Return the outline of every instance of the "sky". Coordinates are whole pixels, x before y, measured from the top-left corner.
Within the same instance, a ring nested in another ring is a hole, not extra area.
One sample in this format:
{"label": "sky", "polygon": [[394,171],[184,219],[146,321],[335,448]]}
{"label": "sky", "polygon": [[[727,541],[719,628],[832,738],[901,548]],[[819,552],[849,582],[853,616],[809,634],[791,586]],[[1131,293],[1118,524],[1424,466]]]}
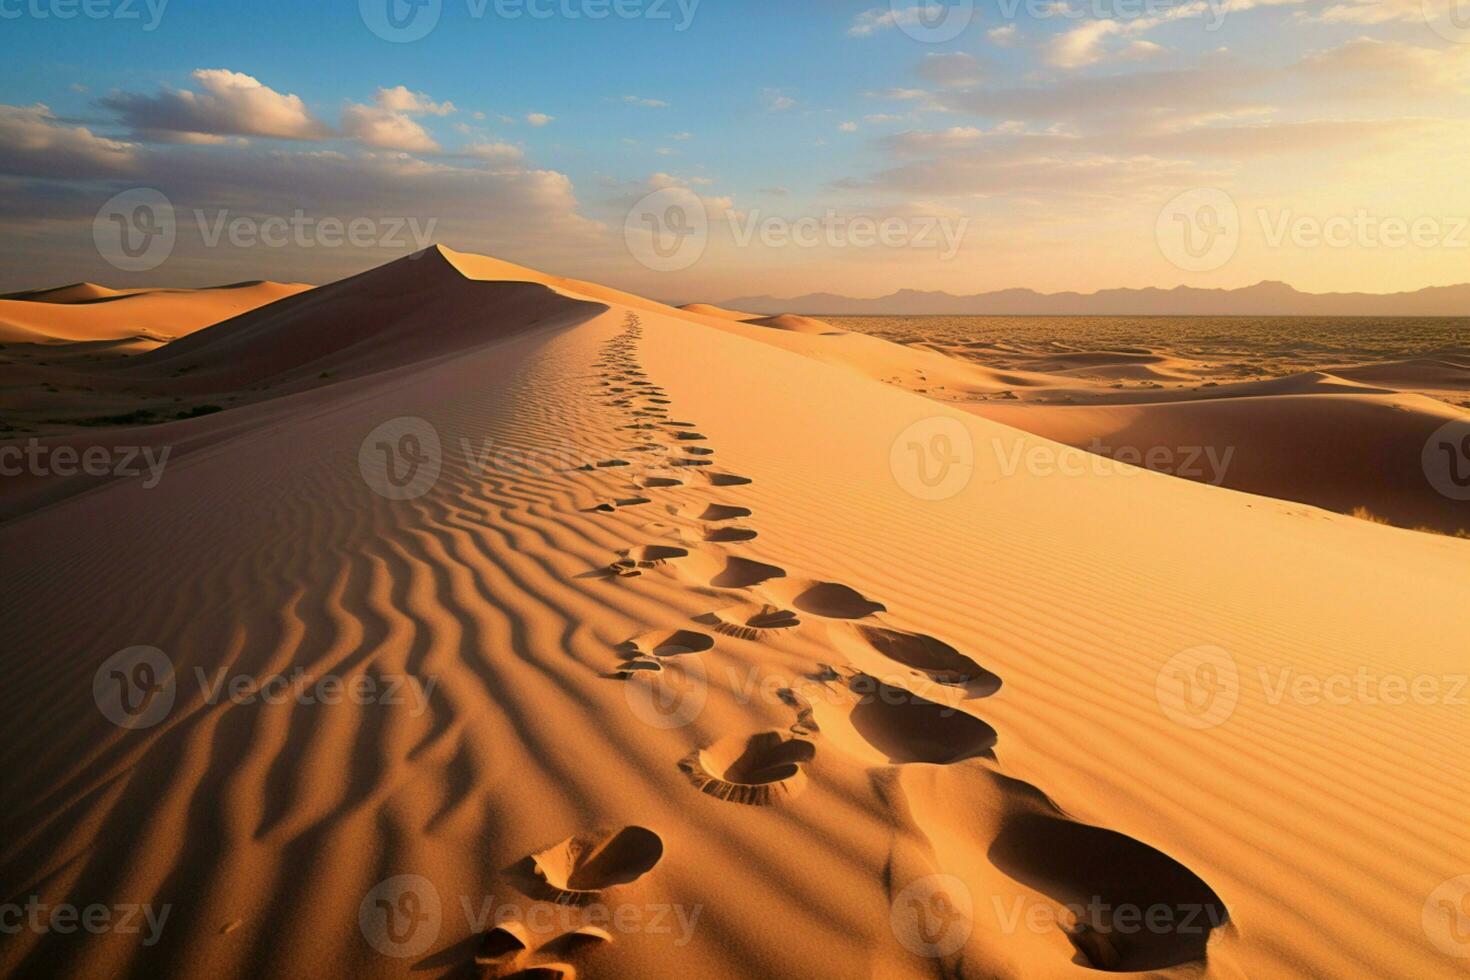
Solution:
{"label": "sky", "polygon": [[1238,287],[1276,279],[1309,291],[1391,292],[1470,281],[1470,0],[549,0],[0,0],[0,290],[20,290],[89,279],[114,286],[194,286],[261,278],[321,283],[366,270],[435,242],[679,302],[824,292],[873,297],[906,288],[966,294],[1021,286],[1047,292],[1125,287]]}

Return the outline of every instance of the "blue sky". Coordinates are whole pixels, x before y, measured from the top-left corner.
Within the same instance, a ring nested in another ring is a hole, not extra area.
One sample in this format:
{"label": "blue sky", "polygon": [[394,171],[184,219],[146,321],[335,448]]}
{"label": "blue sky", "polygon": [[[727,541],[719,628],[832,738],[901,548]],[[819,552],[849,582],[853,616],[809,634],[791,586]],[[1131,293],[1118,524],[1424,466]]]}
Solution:
{"label": "blue sky", "polygon": [[[446,243],[678,299],[829,290],[869,295],[909,287],[967,292],[1021,285],[1045,290],[1187,284],[1233,286],[1273,277],[1309,288],[1401,289],[1470,279],[1452,224],[1470,209],[1463,179],[1470,49],[1443,0],[1009,0],[931,11],[965,28],[935,41],[915,19],[914,0],[786,3],[760,0],[619,0],[640,16],[591,18],[614,0],[530,0],[552,16],[497,17],[496,1],[444,0],[436,25],[423,39],[391,44],[375,34],[357,0],[166,3],[153,30],[146,0],[91,0],[105,16],[55,17],[71,0],[0,0],[0,182],[6,197],[5,289],[92,277],[123,285],[264,277],[322,281],[398,257],[409,243],[323,248],[201,242],[199,230],[219,216],[416,217]],[[94,217],[117,193],[157,188],[180,215],[178,243],[163,266],[134,273],[107,263],[94,242]],[[708,213],[708,243],[698,262],[675,270],[648,268],[624,230],[645,195],[678,187]],[[1174,258],[1159,229],[1177,201],[1223,192],[1237,224],[1230,260],[1209,268]],[[908,224],[908,239],[873,249],[827,235],[808,248],[762,233],[740,244],[740,222],[844,223],[856,217]],[[1370,223],[1435,219],[1435,242],[1391,249],[1359,232],[1341,248],[1271,231],[1365,215]],[[955,249],[913,246],[935,220],[955,235]]]}

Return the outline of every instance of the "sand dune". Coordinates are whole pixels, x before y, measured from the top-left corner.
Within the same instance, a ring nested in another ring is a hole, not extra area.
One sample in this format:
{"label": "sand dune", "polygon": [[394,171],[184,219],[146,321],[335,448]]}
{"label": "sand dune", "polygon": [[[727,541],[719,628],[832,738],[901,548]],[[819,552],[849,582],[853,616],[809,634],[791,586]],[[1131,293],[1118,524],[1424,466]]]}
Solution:
{"label": "sand dune", "polygon": [[[158,383],[276,385],[216,414],[173,423],[201,442],[157,482],[107,481],[0,522],[1,571],[12,679],[0,689],[0,762],[8,776],[0,855],[10,895],[169,909],[157,936],[25,931],[0,948],[9,975],[1090,977],[1109,969],[1177,976],[1460,976],[1460,963],[1434,945],[1434,890],[1470,866],[1464,752],[1470,716],[1450,698],[1338,704],[1272,694],[1281,675],[1449,678],[1463,670],[1470,546],[1155,474],[1050,476],[1003,465],[1011,450],[1084,454],[878,378],[882,340],[793,333],[695,314],[448,250],[434,250],[207,329],[116,370]],[[893,462],[901,435],[935,421],[977,449],[962,487],[940,500]],[[199,681],[265,680],[298,672],[308,679],[373,677],[379,694],[358,699],[219,697]],[[1176,693],[1202,647],[1226,670],[1204,701]],[[953,358],[893,346],[892,375]],[[127,699],[141,664],[153,672],[146,699]],[[1152,909],[1168,924],[1129,929],[1127,915]],[[149,425],[130,438],[185,439]]]}
{"label": "sand dune", "polygon": [[896,345],[882,338],[851,333],[829,339],[812,331],[784,335],[752,330],[753,321],[727,325],[725,329],[827,362],[1070,446],[1181,477],[1350,514],[1361,511],[1400,527],[1455,533],[1470,530],[1470,516],[1462,502],[1444,496],[1425,478],[1421,454],[1427,439],[1449,420],[1467,418],[1457,406],[1470,386],[1470,358],[1449,351],[1435,357],[1347,365],[1238,382],[1214,360],[1145,348],[1081,350],[1030,350],[987,343]]}
{"label": "sand dune", "polygon": [[0,297],[0,343],[46,343],[120,339],[139,337],[166,340],[185,335],[228,318],[310,289],[307,285],[266,282],[255,282],[198,290],[112,290],[89,283]]}

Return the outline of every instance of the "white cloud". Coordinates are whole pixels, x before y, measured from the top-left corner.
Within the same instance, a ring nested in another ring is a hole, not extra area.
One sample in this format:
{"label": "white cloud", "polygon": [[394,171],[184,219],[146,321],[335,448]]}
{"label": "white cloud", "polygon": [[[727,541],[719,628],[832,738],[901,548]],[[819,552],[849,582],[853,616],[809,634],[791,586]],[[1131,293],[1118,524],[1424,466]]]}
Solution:
{"label": "white cloud", "polygon": [[418,122],[406,115],[392,112],[373,106],[350,104],[342,111],[342,133],[369,146],[413,152],[436,152],[441,147]]}
{"label": "white cloud", "polygon": [[839,131],[850,133],[858,131],[858,123],[851,121],[843,122],[839,127]]}
{"label": "white cloud", "polygon": [[547,114],[536,112],[526,114],[525,121],[532,126],[539,128],[544,127],[555,120],[555,117]]}
{"label": "white cloud", "polygon": [[277,92],[249,75],[224,69],[199,69],[191,74],[200,91],[166,89],[153,96],[120,92],[100,100],[103,106],[119,114],[122,122],[140,134],[155,136],[166,134],[196,134],[208,136],[253,136],[297,140],[317,140],[330,136],[330,129],[313,117],[299,96]]}
{"label": "white cloud", "polygon": [[[385,110],[410,114],[428,114],[438,116],[444,116],[454,113],[456,109],[452,102],[435,103],[425,93],[413,93],[404,86],[400,85],[393,88],[379,88],[375,98],[376,103]],[[483,119],[483,114],[475,113],[476,118]]]}
{"label": "white cloud", "polygon": [[96,136],[87,128],[62,124],[46,105],[38,104],[28,107],[0,105],[0,173],[27,176],[65,178],[83,178],[120,175],[135,171],[139,162],[137,146]]}
{"label": "white cloud", "polygon": [[444,117],[456,110],[451,102],[435,103],[425,93],[415,93],[400,85],[394,88],[378,88],[373,105],[350,104],[342,111],[342,133],[372,147],[418,152],[438,152],[440,146],[412,116],[426,114]]}
{"label": "white cloud", "polygon": [[666,108],[670,107],[670,103],[662,100],[631,95],[624,95],[621,100],[624,104],[647,108]]}

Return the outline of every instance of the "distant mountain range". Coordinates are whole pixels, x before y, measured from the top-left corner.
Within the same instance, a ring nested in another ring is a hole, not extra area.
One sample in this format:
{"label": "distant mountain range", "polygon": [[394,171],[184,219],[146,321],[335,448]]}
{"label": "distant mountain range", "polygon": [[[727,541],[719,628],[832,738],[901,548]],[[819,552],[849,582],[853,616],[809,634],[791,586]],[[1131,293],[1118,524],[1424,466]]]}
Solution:
{"label": "distant mountain range", "polygon": [[792,313],[811,316],[954,315],[1153,315],[1180,316],[1470,316],[1470,284],[1432,288],[1393,294],[1344,293],[1306,294],[1285,283],[1268,281],[1235,290],[1182,287],[1171,289],[1111,289],[1088,294],[1072,292],[1045,294],[1027,289],[1014,289],[964,296],[942,292],[903,290],[881,298],[863,299],[828,293],[817,293],[786,299],[767,296],[742,297],[720,304],[726,308],[764,314]]}

